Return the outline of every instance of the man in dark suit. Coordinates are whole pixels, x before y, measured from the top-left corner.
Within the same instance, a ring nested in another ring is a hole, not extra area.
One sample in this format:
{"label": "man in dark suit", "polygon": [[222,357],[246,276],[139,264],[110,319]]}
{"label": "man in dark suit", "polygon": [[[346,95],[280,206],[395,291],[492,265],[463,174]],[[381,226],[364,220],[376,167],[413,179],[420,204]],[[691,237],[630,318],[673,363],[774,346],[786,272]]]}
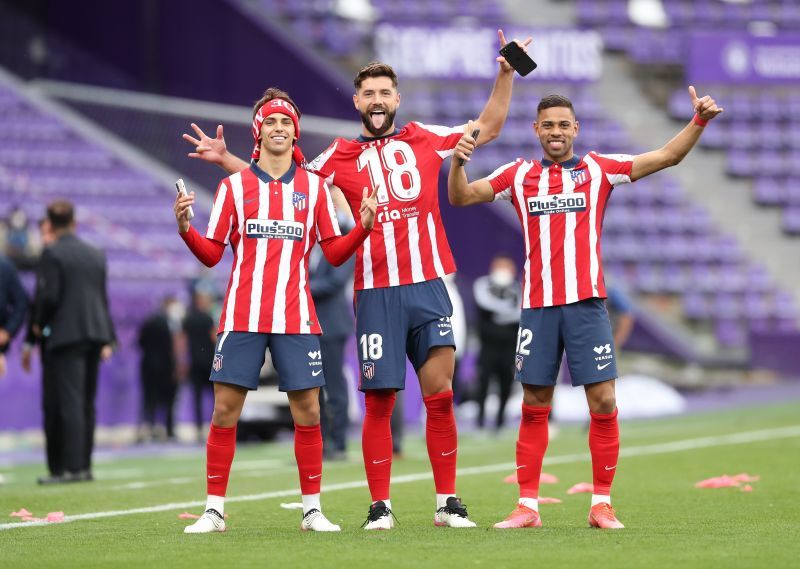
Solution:
{"label": "man in dark suit", "polygon": [[52,382],[44,389],[52,389],[53,397],[49,399],[45,415],[54,413],[60,422],[63,472],[55,472],[39,480],[41,484],[91,480],[91,457],[94,440],[96,386],[100,359],[110,357],[110,345],[116,340],[107,300],[106,285],[107,274],[105,257],[102,252],[79,239],[75,234],[74,208],[69,201],[55,201],[47,207],[47,216],[56,241],[42,252],[37,282],[38,303],[35,307],[34,326],[41,336],[48,370],[44,377]]}
{"label": "man in dark suit", "polygon": [[[46,352],[44,348],[40,330],[35,321],[41,301],[41,291],[37,288],[29,315],[25,341],[23,345],[22,358],[22,368],[29,374],[32,368],[32,358],[35,347],[40,345],[40,353],[42,377],[42,399],[43,421],[47,465],[50,476],[56,474],[61,475],[64,471],[63,467],[61,422],[57,412],[46,412],[50,409],[55,409],[56,393],[53,384],[52,373],[46,359]],[[44,248],[50,246],[55,240],[49,221],[46,217],[39,221],[40,240]],[[41,256],[36,268],[38,280]]]}
{"label": "man in dark suit", "polygon": [[4,377],[6,370],[5,353],[10,345],[11,340],[23,324],[28,303],[27,296],[19,279],[15,266],[4,256],[0,253],[0,378]]}
{"label": "man in dark suit", "polygon": [[312,251],[309,267],[310,278],[309,283],[317,314],[323,333],[320,340],[324,376],[326,380],[321,399],[322,430],[325,439],[324,456],[329,459],[340,460],[346,458],[346,437],[349,424],[348,416],[349,388],[343,372],[345,345],[348,337],[354,332],[353,315],[352,309],[349,305],[345,290],[353,274],[354,257],[339,267],[335,267],[326,261],[318,247]]}

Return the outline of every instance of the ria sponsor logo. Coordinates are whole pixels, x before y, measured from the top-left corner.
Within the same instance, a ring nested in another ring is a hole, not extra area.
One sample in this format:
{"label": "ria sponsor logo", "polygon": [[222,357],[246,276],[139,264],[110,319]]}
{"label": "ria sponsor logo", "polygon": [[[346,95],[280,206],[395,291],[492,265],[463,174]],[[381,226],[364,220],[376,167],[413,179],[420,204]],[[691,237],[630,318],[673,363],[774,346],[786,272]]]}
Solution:
{"label": "ria sponsor logo", "polygon": [[533,216],[550,215],[554,214],[578,212],[586,210],[586,198],[584,193],[576,193],[574,194],[556,194],[544,196],[535,196],[527,199],[527,203],[528,213]]}
{"label": "ria sponsor logo", "polygon": [[387,206],[383,206],[381,211],[378,212],[377,217],[377,222],[382,223],[415,217],[419,217],[420,213],[415,206],[408,207],[404,207],[399,210],[391,209]]}
{"label": "ria sponsor logo", "polygon": [[303,239],[304,233],[304,227],[302,223],[292,221],[264,219],[248,219],[246,222],[246,236],[252,238],[264,238],[290,240],[298,241]]}

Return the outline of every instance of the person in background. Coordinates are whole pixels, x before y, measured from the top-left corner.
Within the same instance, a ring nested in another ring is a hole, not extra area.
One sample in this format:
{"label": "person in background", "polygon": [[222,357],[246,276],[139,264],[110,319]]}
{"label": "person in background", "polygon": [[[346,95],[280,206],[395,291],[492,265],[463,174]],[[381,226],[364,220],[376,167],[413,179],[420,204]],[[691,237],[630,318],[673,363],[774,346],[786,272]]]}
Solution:
{"label": "person in background", "polygon": [[477,399],[479,406],[478,427],[483,428],[485,424],[485,405],[491,383],[496,382],[499,390],[499,405],[495,422],[495,430],[503,427],[505,407],[511,392],[514,376],[514,355],[519,322],[519,308],[521,304],[522,290],[517,278],[517,267],[513,259],[505,253],[494,255],[489,268],[489,274],[476,279],[473,286],[474,299],[478,312],[478,333],[481,346],[478,361],[478,390]]}
{"label": "person in background", "polygon": [[[48,467],[48,477],[59,476],[63,474],[62,439],[61,422],[56,411],[57,407],[55,397],[57,392],[53,382],[52,370],[46,358],[46,351],[40,331],[33,320],[41,301],[41,294],[37,287],[29,315],[28,323],[21,358],[22,369],[29,374],[32,368],[32,359],[34,348],[41,343],[40,352],[42,375],[42,394],[43,426],[45,438],[46,459]],[[56,240],[49,221],[46,217],[39,221],[40,240],[43,247],[48,247]],[[37,277],[40,269],[37,264]]]}
{"label": "person in background", "polygon": [[202,286],[194,289],[191,306],[182,323],[182,328],[188,350],[188,376],[192,388],[194,416],[198,441],[203,442],[205,438],[202,428],[207,416],[203,409],[203,401],[207,394],[213,394],[213,384],[208,381],[209,370],[212,366],[216,341],[216,325],[212,316],[213,298],[208,289]]}
{"label": "person in background", "polygon": [[48,204],[47,215],[55,241],[43,251],[38,274],[36,293],[37,300],[32,325],[46,352],[44,356],[53,383],[48,387],[52,389],[52,408],[45,408],[45,414],[55,413],[60,421],[62,466],[64,470],[39,479],[41,484],[94,480],[91,471],[91,459],[94,443],[96,389],[100,361],[110,358],[116,337],[110,313],[106,291],[107,273],[106,259],[102,251],[82,241],[75,233],[74,207],[71,202],[60,200]]}
{"label": "person in background", "polygon": [[606,305],[608,310],[613,332],[614,344],[618,351],[626,344],[634,328],[636,319],[634,309],[632,302],[624,290],[617,286],[612,285],[608,285]]}
{"label": "person in background", "polygon": [[[139,331],[138,344],[141,351],[140,374],[142,389],[142,420],[138,441],[143,442],[156,438],[174,439],[174,427],[173,410],[177,384],[177,364],[174,328],[170,321],[170,313],[177,300],[169,295],[163,300],[159,310],[149,316],[143,323]],[[155,433],[156,415],[159,410],[163,410],[165,415],[164,427],[159,436]]]}
{"label": "person in background", "polygon": [[[346,441],[349,424],[348,412],[349,402],[349,387],[343,371],[345,346],[348,338],[353,335],[355,329],[352,311],[348,297],[352,300],[352,287],[351,283],[355,260],[354,256],[337,268],[327,261],[319,247],[312,250],[309,262],[309,279],[311,293],[323,331],[320,341],[322,355],[323,373],[326,379],[326,384],[321,391],[321,414],[324,443],[324,458],[332,460],[342,460],[346,458]],[[337,215],[342,231],[347,231],[353,225],[350,217],[346,215]]]}
{"label": "person in background", "polygon": [[16,269],[9,259],[0,254],[0,378],[5,376],[7,364],[5,354],[10,346],[11,341],[24,322],[25,316],[28,306],[27,296],[18,276]]}

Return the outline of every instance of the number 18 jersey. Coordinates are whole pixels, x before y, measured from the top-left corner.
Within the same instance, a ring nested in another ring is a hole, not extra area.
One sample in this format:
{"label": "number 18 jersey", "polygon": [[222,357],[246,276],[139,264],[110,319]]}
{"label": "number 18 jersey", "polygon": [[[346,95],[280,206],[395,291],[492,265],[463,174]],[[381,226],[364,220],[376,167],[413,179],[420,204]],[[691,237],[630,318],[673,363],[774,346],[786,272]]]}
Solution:
{"label": "number 18 jersey", "polygon": [[338,139],[309,165],[309,169],[320,175],[327,183],[340,188],[357,218],[364,187],[371,193],[376,187],[378,207],[375,225],[370,236],[357,251],[354,285],[356,290],[396,286],[432,280],[454,272],[456,268],[440,216],[438,197],[438,183],[441,164],[446,157],[451,156],[463,132],[463,127],[444,127],[412,122],[390,135],[377,138],[360,137],[353,140]]}

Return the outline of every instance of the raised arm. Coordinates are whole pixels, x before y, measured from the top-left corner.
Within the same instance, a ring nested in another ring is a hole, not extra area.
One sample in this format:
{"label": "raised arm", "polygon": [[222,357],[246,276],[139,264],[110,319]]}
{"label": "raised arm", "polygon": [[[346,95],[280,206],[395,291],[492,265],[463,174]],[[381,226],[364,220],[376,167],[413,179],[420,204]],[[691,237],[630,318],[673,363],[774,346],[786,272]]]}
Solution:
{"label": "raised arm", "polygon": [[723,111],[709,95],[698,98],[694,87],[689,85],[688,89],[695,115],[688,125],[660,149],[635,156],[633,161],[631,178],[632,182],[666,168],[676,165],[688,154],[698,141],[708,121],[714,118]]}
{"label": "raised arm", "polygon": [[195,147],[194,152],[188,153],[188,157],[200,159],[223,168],[229,175],[240,171],[248,167],[248,163],[229,152],[224,139],[222,124],[217,126],[216,138],[212,139],[195,123],[191,123],[191,127],[195,132],[198,138],[185,133],[181,137]]}
{"label": "raised arm", "polygon": [[[510,104],[515,70],[506,62],[504,57],[500,56],[495,59],[499,64],[499,70],[490,96],[484,108],[475,123],[475,128],[480,128],[480,135],[477,142],[478,146],[488,143],[498,137],[506,120]],[[533,38],[528,38],[522,42],[514,40],[526,51]],[[497,30],[501,46],[505,46],[507,42],[502,30]]]}
{"label": "raised arm", "polygon": [[475,127],[471,120],[465,127],[465,131],[455,150],[454,156],[451,160],[451,166],[448,181],[448,198],[451,205],[458,206],[465,206],[480,203],[491,202],[494,198],[494,192],[489,181],[485,178],[469,183],[464,167],[460,163],[460,159],[468,162],[476,144],[470,133]]}

